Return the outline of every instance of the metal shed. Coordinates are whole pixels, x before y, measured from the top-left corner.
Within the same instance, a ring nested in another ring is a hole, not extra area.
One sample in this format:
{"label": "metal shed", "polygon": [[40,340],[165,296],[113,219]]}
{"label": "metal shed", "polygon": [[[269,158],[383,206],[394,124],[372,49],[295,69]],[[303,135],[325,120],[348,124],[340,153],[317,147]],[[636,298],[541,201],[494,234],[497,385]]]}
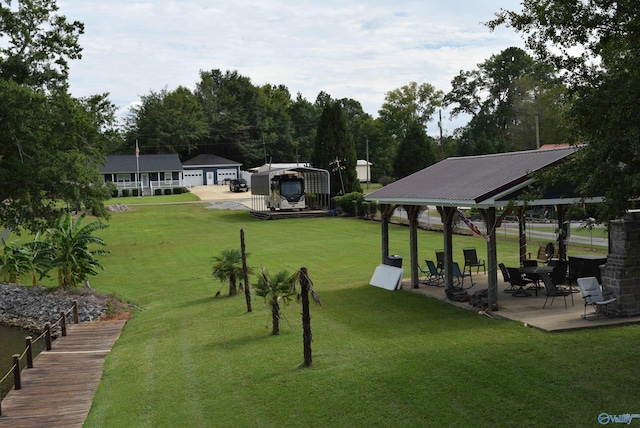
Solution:
{"label": "metal shed", "polygon": [[251,179],[252,205],[252,211],[267,211],[270,209],[267,204],[268,199],[271,193],[271,183],[274,177],[287,174],[297,174],[304,179],[306,199],[306,209],[313,210],[328,210],[330,207],[330,178],[328,170],[306,167],[293,167],[287,168],[275,169],[252,174]]}

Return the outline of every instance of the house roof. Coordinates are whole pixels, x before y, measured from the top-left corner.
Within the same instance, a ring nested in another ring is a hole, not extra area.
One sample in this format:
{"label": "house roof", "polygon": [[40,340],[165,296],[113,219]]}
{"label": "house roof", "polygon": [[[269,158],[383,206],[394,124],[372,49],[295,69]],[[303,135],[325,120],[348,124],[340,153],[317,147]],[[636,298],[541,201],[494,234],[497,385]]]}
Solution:
{"label": "house roof", "polygon": [[[504,195],[512,195],[530,184],[534,181],[530,174],[539,170],[556,165],[577,151],[578,147],[566,147],[554,149],[523,151],[487,155],[449,158],[390,184],[366,196],[365,200],[372,200],[387,204],[456,206],[485,207],[506,205],[508,200]],[[529,201],[530,205],[543,205],[557,203],[556,200]],[[563,203],[572,203],[563,198]]]}
{"label": "house roof", "polygon": [[135,155],[111,155],[106,157],[106,161],[104,165],[99,165],[99,173],[123,173],[148,172],[171,171],[182,171],[183,169],[178,154],[142,154],[137,159]]}
{"label": "house roof", "polygon": [[217,155],[209,154],[200,154],[188,160],[187,160],[182,163],[183,166],[192,168],[195,167],[220,166],[238,166],[242,164]]}

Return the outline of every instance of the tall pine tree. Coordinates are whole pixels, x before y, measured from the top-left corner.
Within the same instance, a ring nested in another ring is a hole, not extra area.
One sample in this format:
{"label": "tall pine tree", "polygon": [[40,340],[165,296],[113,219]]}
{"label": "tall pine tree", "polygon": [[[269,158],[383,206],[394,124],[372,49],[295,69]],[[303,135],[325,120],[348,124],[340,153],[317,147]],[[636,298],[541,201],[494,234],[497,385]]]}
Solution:
{"label": "tall pine tree", "polygon": [[325,169],[330,172],[331,186],[331,196],[347,193],[362,191],[357,175],[356,168],[357,160],[353,138],[348,128],[345,114],[339,101],[329,100],[324,105],[320,119],[312,153],[311,164],[316,168]]}

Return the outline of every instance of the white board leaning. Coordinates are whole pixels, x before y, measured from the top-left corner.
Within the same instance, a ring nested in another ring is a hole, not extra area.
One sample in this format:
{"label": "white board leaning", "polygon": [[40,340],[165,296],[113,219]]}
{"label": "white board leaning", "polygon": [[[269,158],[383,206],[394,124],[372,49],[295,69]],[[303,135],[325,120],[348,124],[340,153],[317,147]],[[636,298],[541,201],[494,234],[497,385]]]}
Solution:
{"label": "white board leaning", "polygon": [[401,288],[401,282],[403,277],[404,269],[382,264],[380,264],[375,270],[369,284],[375,286],[392,291]]}

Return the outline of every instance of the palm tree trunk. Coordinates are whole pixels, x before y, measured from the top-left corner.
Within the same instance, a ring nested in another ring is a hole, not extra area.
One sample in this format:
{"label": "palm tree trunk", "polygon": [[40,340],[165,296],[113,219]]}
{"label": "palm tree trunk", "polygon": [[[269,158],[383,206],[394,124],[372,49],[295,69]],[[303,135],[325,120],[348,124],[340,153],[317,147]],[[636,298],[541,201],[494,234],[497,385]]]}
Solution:
{"label": "palm tree trunk", "polygon": [[279,333],[279,305],[277,301],[277,299],[272,306],[272,335],[278,335]]}
{"label": "palm tree trunk", "polygon": [[234,276],[230,276],[229,279],[229,296],[233,296],[237,294],[236,277]]}
{"label": "palm tree trunk", "polygon": [[303,329],[303,352],[304,358],[303,367],[309,367],[312,363],[312,353],[311,344],[312,340],[311,325],[311,320],[309,306],[309,281],[306,268],[302,267],[300,270],[300,277],[299,281],[301,286],[302,319]]}

